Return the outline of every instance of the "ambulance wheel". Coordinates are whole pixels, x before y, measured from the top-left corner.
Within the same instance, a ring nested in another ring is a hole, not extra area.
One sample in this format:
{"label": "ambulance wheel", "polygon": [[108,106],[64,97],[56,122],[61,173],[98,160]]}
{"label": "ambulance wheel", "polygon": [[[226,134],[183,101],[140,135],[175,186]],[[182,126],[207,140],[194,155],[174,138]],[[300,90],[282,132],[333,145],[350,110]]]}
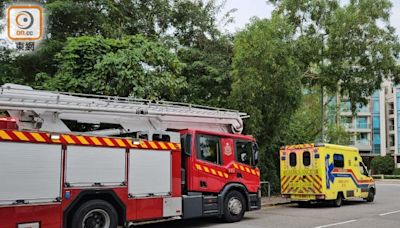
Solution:
{"label": "ambulance wheel", "polygon": [[343,203],[343,198],[342,193],[338,193],[337,197],[333,202],[333,206],[336,207],[341,207]]}
{"label": "ambulance wheel", "polygon": [[370,189],[367,197],[365,200],[368,202],[373,202],[374,200],[374,195],[375,197],[374,190],[372,189]]}
{"label": "ambulance wheel", "polygon": [[245,212],[246,205],[244,197],[240,192],[234,190],[232,191],[231,191],[225,196],[224,201],[224,211],[223,218],[225,222],[231,223],[240,221],[243,217]]}
{"label": "ambulance wheel", "polygon": [[113,206],[107,202],[103,200],[92,200],[83,204],[77,209],[72,218],[71,227],[76,228],[116,228],[118,224],[118,217],[117,212]]}
{"label": "ambulance wheel", "polygon": [[310,206],[310,202],[308,201],[301,201],[296,203],[299,205],[297,206],[301,208],[308,207]]}

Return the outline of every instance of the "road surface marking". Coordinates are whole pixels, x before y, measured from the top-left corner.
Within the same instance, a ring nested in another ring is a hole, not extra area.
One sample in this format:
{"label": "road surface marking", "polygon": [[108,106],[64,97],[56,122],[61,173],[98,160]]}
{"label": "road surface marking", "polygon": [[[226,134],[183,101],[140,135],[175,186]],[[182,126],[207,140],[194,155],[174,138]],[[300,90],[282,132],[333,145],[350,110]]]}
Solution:
{"label": "road surface marking", "polygon": [[384,216],[397,213],[400,213],[400,210],[396,210],[398,211],[386,212],[388,213],[379,214],[380,216]]}
{"label": "road surface marking", "polygon": [[348,221],[347,221],[336,223],[325,225],[314,227],[317,228],[321,228],[334,226],[350,223],[358,221],[356,220],[350,220]]}

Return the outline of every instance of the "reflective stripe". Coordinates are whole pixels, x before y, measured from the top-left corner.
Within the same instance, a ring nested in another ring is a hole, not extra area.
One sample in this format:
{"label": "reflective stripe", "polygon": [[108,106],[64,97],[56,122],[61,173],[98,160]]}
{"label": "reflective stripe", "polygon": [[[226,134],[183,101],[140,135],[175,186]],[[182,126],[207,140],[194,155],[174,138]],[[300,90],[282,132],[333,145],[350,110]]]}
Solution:
{"label": "reflective stripe", "polygon": [[37,141],[41,142],[45,142],[46,140],[38,133],[31,133],[31,134],[35,139]]}
{"label": "reflective stripe", "polygon": [[29,139],[21,132],[16,132],[18,131],[14,132],[13,132],[20,140],[25,141],[29,141]]}

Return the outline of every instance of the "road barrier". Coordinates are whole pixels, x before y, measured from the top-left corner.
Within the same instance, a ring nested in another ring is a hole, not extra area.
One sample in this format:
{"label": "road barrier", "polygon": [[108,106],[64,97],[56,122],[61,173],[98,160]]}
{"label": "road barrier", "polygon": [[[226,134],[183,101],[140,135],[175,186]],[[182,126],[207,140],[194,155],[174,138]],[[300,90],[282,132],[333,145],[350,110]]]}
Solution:
{"label": "road barrier", "polygon": [[400,179],[400,175],[372,175],[373,178],[378,179]]}
{"label": "road barrier", "polygon": [[267,184],[267,196],[270,197],[271,197],[271,185],[269,181],[261,181],[261,183],[260,181],[261,185]]}

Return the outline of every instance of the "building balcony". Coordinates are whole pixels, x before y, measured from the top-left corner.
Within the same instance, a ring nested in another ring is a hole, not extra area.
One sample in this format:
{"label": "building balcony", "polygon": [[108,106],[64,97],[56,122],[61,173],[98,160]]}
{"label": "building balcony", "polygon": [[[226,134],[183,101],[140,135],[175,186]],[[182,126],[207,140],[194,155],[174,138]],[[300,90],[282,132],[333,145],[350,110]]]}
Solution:
{"label": "building balcony", "polygon": [[390,125],[388,126],[389,132],[389,134],[395,134],[395,126],[394,125]]}
{"label": "building balcony", "polygon": [[356,144],[358,145],[355,145],[361,153],[361,151],[363,152],[367,152],[365,151],[372,152],[372,146],[370,145],[360,144]]}
{"label": "building balcony", "polygon": [[372,152],[372,148],[371,141],[369,140],[363,139],[359,139],[361,140],[352,141],[351,140],[350,145],[353,146],[357,147],[360,152],[361,152],[361,151],[365,153],[366,152]]}
{"label": "building balcony", "polygon": [[371,124],[354,124],[344,123],[343,125],[346,130],[346,131],[353,132],[371,132]]}
{"label": "building balcony", "polygon": [[[356,111],[356,116],[370,116],[373,114],[369,111]],[[352,114],[351,110],[341,110],[340,115],[343,116],[353,116],[353,112]]]}

